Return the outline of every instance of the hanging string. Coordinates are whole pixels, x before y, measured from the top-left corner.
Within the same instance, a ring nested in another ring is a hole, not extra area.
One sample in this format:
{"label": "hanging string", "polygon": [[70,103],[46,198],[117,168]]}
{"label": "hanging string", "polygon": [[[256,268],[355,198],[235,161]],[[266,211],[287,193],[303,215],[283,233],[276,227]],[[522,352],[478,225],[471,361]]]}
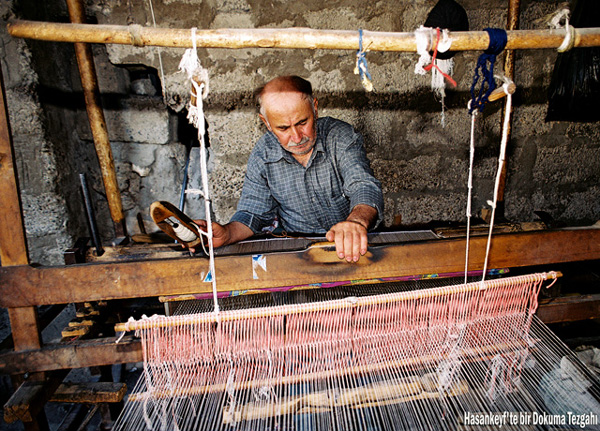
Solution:
{"label": "hanging string", "polygon": [[207,225],[207,230],[198,229],[201,234],[207,238],[208,244],[209,266],[209,272],[204,281],[210,281],[212,284],[214,308],[215,313],[219,313],[219,308],[217,294],[213,239],[211,212],[211,203],[208,184],[207,155],[205,137],[206,124],[203,109],[203,100],[208,96],[209,88],[209,79],[207,70],[202,67],[197,55],[196,36],[196,27],[191,29],[192,48],[186,50],[179,64],[179,69],[185,72],[192,86],[191,98],[188,115],[188,121],[198,129],[198,139],[200,143],[200,156],[202,187],[202,194],[205,204],[205,217]]}
{"label": "hanging string", "polygon": [[492,209],[484,264],[483,270],[482,281],[485,280],[491,245],[491,241],[494,224],[495,215],[503,167],[504,167],[509,130],[512,107],[512,94],[510,93],[508,88],[512,81],[505,77],[499,77],[504,81],[503,88],[506,95],[506,104],[504,108],[505,113],[504,118],[502,132],[502,136],[500,148],[500,153],[498,161],[498,167],[494,190],[493,201],[490,202]]}
{"label": "hanging string", "polygon": [[[484,30],[488,33],[490,41],[488,47],[478,59],[470,91],[471,95],[471,105],[469,113],[476,109],[482,112],[485,104],[488,100],[489,96],[496,87],[493,70],[497,55],[502,52],[507,42],[507,35],[504,29],[487,28]],[[478,91],[477,85],[480,78],[484,79]]]}
{"label": "hanging string", "polygon": [[354,74],[359,75],[361,80],[361,83],[365,90],[369,92],[373,91],[372,78],[368,70],[368,66],[365,53],[367,52],[363,47],[363,30],[359,28],[359,49],[356,55],[356,65],[354,70]]}
{"label": "hanging string", "polygon": [[422,26],[415,31],[415,35],[417,46],[417,52],[420,56],[415,68],[415,74],[425,75],[429,71],[431,71],[431,87],[434,93],[441,101],[442,110],[441,117],[441,121],[442,127],[445,127],[445,80],[447,80],[456,88],[456,83],[450,76],[452,72],[454,64],[453,58],[443,59],[438,59],[438,53],[444,53],[451,47],[452,41],[447,30],[440,31],[440,29],[436,28],[437,35],[435,44],[433,58],[429,53],[430,42],[433,29],[428,27]]}
{"label": "hanging string", "polygon": [[[160,47],[156,47],[156,48],[158,54],[160,73],[161,87],[162,85],[163,102],[167,105],[168,95],[167,86],[166,86],[164,69],[162,59],[162,53]],[[149,5],[154,28],[157,28],[156,21],[153,6],[152,0],[148,0]]]}
{"label": "hanging string", "polygon": [[[468,190],[466,214],[467,218],[466,237],[465,273],[464,279],[464,283],[467,284],[468,274],[469,250],[470,242],[470,231],[472,211],[472,202],[473,176],[474,155],[475,149],[475,122],[477,111],[475,110],[471,112],[470,150],[469,163]],[[470,110],[471,101],[468,102],[468,109]]]}

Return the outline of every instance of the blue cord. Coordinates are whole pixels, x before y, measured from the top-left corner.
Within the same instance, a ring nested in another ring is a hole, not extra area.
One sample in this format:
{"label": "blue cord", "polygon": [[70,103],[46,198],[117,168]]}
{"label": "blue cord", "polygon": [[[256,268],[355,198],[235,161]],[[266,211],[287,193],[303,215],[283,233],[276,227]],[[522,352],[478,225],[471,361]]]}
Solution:
{"label": "blue cord", "polygon": [[357,53],[357,66],[361,80],[364,81],[366,75],[367,79],[370,80],[372,79],[370,74],[368,71],[368,66],[365,54],[363,50],[363,30],[359,28],[359,49]]}
{"label": "blue cord", "polygon": [[[493,70],[497,55],[502,52],[507,42],[507,34],[504,29],[487,28],[484,30],[488,33],[490,41],[488,47],[478,59],[470,91],[471,95],[471,102],[469,111],[470,115],[476,109],[482,112],[485,104],[488,100],[489,96],[496,87]],[[477,92],[476,87],[480,77],[479,75],[480,71],[483,79],[481,86]],[[487,90],[484,90],[487,83]]]}

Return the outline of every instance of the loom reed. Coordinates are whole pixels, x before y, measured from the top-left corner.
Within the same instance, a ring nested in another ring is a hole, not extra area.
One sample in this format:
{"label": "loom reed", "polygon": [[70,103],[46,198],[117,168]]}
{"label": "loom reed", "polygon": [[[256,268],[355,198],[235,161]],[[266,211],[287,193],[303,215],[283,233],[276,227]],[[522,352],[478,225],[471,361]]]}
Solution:
{"label": "loom reed", "polygon": [[[206,313],[180,316],[164,317],[157,316],[136,321],[124,322],[115,325],[115,332],[122,332],[161,327],[174,327],[186,324],[214,323],[252,318],[267,317],[306,313],[327,310],[338,310],[367,305],[374,305],[400,301],[406,301],[429,298],[435,296],[471,292],[477,290],[493,288],[505,283],[507,279],[493,279],[468,283],[452,286],[445,286],[408,292],[401,292],[355,298],[356,297],[321,302],[270,307],[266,309],[230,310],[217,313]],[[559,272],[549,272],[541,274],[513,277],[509,279],[517,283],[528,280],[532,281],[540,277],[544,280],[555,279],[563,275]]]}

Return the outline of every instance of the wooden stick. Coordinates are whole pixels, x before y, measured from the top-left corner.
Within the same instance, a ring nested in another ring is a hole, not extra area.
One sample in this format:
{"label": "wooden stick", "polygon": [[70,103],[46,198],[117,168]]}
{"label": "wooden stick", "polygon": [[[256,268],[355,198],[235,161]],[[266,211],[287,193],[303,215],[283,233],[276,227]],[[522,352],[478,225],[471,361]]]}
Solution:
{"label": "wooden stick", "polygon": [[542,280],[554,279],[563,275],[559,271],[527,276],[510,277],[502,279],[496,279],[453,286],[447,286],[406,292],[350,298],[319,302],[284,306],[225,311],[218,313],[204,313],[193,315],[172,316],[164,319],[148,319],[124,323],[115,324],[115,331],[120,332],[162,327],[171,327],[189,324],[198,324],[249,319],[316,312],[322,310],[330,311],[357,307],[359,305],[371,305],[413,300],[438,296],[463,293],[492,288],[506,283],[537,279]]}
{"label": "wooden stick", "polygon": [[[499,100],[507,95],[506,90],[505,92],[504,87],[499,87],[492,91],[488,98],[488,102],[493,102]],[[512,82],[507,86],[507,90],[509,94],[513,94],[516,90],[516,85]]]}
{"label": "wooden stick", "polygon": [[[86,43],[77,40],[74,46],[79,69],[89,122],[105,188],[110,213],[115,226],[117,236],[125,236],[124,227],[124,218],[120,193],[117,181],[113,157],[103,110],[100,103],[100,94],[91,47]],[[71,21],[78,24],[85,22],[85,14],[81,0],[67,0],[67,4]]]}
{"label": "wooden stick", "polygon": [[[191,34],[190,29],[174,29],[131,26],[74,24],[29,21],[23,20],[10,20],[8,26],[9,34],[16,37],[62,42],[76,42],[188,48],[192,47]],[[262,28],[258,29],[230,29],[196,30],[196,45],[200,48],[226,48],[230,49],[249,48],[321,49],[357,50],[359,46],[358,30],[321,30],[306,28]],[[508,31],[506,49],[535,49],[559,47],[565,36],[565,30],[542,30]],[[406,32],[402,33],[363,31],[363,44],[370,51],[416,52],[416,40],[414,33]],[[484,31],[471,31],[469,32],[455,32],[450,35],[453,40],[450,51],[485,50],[489,45],[489,34]],[[600,46],[600,28],[581,28],[576,30],[574,47]]]}
{"label": "wooden stick", "polygon": [[[510,161],[506,160],[502,165],[499,182],[496,209],[496,217],[501,220],[505,215],[505,193],[508,163]],[[509,0],[507,22],[507,30],[515,30],[519,28],[520,5],[520,0]],[[504,76],[512,82],[514,79],[515,51],[510,49],[505,50],[504,67]],[[507,142],[510,142],[512,133],[512,112],[515,108],[511,105],[510,119],[508,123],[507,132]],[[502,128],[508,101],[503,102],[502,112],[500,119],[500,127]]]}

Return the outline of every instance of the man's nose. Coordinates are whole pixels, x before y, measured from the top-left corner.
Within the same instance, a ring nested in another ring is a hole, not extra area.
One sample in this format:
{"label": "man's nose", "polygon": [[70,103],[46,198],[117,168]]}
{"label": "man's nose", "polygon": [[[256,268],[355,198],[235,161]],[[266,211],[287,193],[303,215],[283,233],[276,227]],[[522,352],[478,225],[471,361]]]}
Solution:
{"label": "man's nose", "polygon": [[302,134],[300,130],[298,129],[299,128],[293,127],[291,129],[291,138],[294,143],[298,143],[300,142],[302,138]]}

